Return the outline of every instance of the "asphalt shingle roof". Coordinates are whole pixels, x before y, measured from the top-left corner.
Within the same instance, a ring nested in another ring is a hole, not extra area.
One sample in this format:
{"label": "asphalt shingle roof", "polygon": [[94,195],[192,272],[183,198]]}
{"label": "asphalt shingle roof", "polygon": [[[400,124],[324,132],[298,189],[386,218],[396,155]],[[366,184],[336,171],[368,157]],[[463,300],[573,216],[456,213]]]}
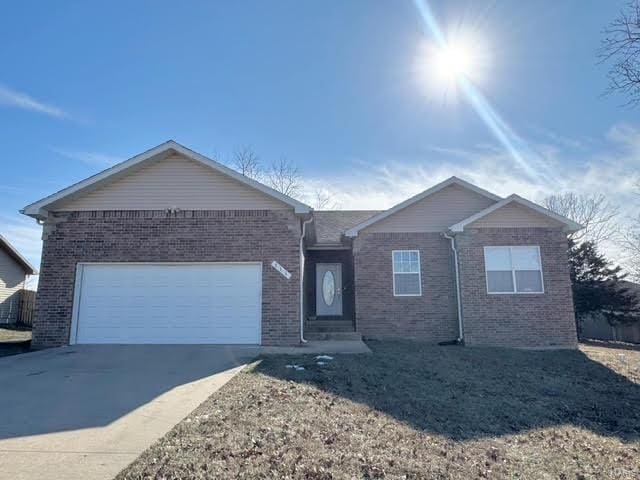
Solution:
{"label": "asphalt shingle roof", "polygon": [[339,244],[343,233],[347,230],[363,222],[376,214],[381,212],[377,210],[335,210],[331,211],[313,211],[317,244]]}

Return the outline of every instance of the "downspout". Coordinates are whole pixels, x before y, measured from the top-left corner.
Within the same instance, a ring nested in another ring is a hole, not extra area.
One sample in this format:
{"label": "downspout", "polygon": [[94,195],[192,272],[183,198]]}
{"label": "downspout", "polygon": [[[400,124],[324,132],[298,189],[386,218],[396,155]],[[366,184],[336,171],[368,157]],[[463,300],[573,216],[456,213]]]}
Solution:
{"label": "downspout", "polygon": [[301,343],[307,343],[307,341],[304,337],[304,273],[305,269],[304,244],[304,239],[306,231],[306,225],[314,221],[312,217],[302,222],[302,230],[300,240],[299,252],[300,256],[300,339]]}
{"label": "downspout", "polygon": [[457,310],[458,324],[458,328],[459,334],[456,343],[462,344],[464,340],[464,329],[460,293],[460,282],[459,275],[458,258],[458,254],[455,241],[455,236],[448,235],[447,233],[443,233],[444,238],[449,239],[451,243],[451,248],[453,252],[454,258],[454,266],[455,276],[456,292]]}

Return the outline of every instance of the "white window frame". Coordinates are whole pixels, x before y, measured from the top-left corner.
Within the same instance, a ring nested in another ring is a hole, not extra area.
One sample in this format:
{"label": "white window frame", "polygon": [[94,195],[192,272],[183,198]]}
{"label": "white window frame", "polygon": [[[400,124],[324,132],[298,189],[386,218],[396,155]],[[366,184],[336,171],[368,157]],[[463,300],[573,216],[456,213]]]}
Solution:
{"label": "white window frame", "polygon": [[[543,269],[540,248],[538,245],[497,245],[495,246],[484,246],[484,256],[485,281],[487,294],[492,295],[541,295],[545,293],[545,287]],[[513,267],[512,256],[512,250],[519,248],[536,248],[538,256],[538,261],[540,268],[541,283],[542,289],[538,292],[521,292],[517,291],[516,275],[516,271]],[[512,279],[514,291],[510,292],[489,292],[488,268],[486,258],[487,250],[492,249],[505,249],[509,249],[509,255],[511,263],[511,267]]]}
{"label": "white window frame", "polygon": [[[422,296],[421,264],[420,251],[415,249],[413,250],[392,250],[392,270],[393,292],[394,297],[417,297]],[[418,257],[418,272],[395,272],[395,266],[394,255],[398,252],[404,252],[417,253]],[[416,273],[418,274],[419,284],[419,292],[415,294],[397,294],[396,289],[395,274],[406,274],[415,275]]]}

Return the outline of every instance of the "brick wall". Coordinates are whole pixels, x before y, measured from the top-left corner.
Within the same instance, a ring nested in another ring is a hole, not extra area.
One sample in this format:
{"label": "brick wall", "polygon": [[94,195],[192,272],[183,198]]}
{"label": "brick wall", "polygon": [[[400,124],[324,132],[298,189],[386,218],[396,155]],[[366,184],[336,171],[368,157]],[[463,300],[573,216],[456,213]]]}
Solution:
{"label": "brick wall", "polygon": [[[81,262],[185,262],[263,261],[262,324],[262,342],[266,345],[297,344],[299,339],[299,223],[293,213],[282,211],[183,211],[170,215],[163,211],[101,211],[58,214],[45,224],[42,259],[37,297],[37,310],[33,328],[33,347],[41,348],[68,344],[72,313],[76,263]],[[269,265],[275,259],[293,274],[288,281]]]}
{"label": "brick wall", "polygon": [[[366,337],[380,338],[389,337],[400,337],[423,340],[434,343],[454,339],[458,337],[457,325],[455,289],[452,254],[449,242],[438,233],[373,233],[361,232],[354,242],[355,295],[356,309],[356,329]],[[404,250],[420,250],[422,289],[422,297],[393,297],[392,259],[392,250]]]}
{"label": "brick wall", "polygon": [[[478,345],[530,347],[575,347],[577,343],[572,295],[567,258],[567,243],[565,234],[557,229],[533,228],[499,228],[493,229],[468,229],[457,237],[460,264],[461,296],[463,308],[465,343],[469,345]],[[544,286],[544,294],[506,295],[488,295],[486,288],[483,246],[499,246],[524,245],[536,245],[540,247]]]}

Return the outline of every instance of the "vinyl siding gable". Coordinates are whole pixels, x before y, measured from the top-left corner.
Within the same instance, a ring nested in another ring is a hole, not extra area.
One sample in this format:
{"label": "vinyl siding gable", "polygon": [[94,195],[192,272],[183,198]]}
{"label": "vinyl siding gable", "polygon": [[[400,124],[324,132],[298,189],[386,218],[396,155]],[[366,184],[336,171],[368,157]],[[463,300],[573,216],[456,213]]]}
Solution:
{"label": "vinyl siding gable", "polygon": [[448,227],[496,203],[491,199],[458,185],[453,184],[375,223],[364,229],[366,232],[387,233],[418,232],[441,232],[446,231]]}
{"label": "vinyl siding gable", "polygon": [[511,203],[502,207],[470,224],[469,226],[476,228],[550,228],[558,228],[562,226],[561,222],[516,203]]}
{"label": "vinyl siding gable", "polygon": [[12,323],[16,321],[20,300],[20,292],[24,286],[25,274],[23,268],[0,246],[0,323]]}
{"label": "vinyl siding gable", "polygon": [[52,210],[61,211],[126,210],[163,210],[169,208],[178,208],[184,210],[281,210],[292,209],[289,205],[279,201],[226,175],[179,155],[173,155],[129,174],[104,186],[58,205]]}

